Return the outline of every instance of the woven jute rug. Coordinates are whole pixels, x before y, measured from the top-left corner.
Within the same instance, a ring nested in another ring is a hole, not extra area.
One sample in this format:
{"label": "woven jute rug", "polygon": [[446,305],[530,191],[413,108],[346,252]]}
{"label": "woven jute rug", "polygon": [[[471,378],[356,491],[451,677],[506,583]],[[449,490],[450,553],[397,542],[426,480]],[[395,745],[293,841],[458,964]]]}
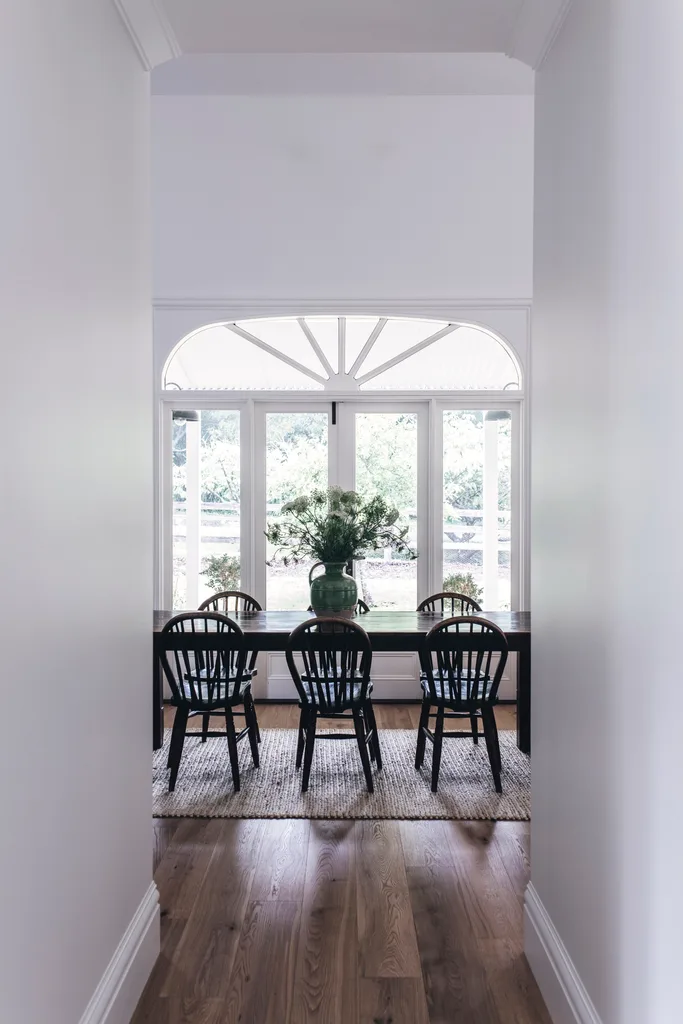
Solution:
{"label": "woven jute rug", "polygon": [[355,739],[347,741],[317,739],[308,792],[301,793],[301,772],[295,769],[297,733],[292,729],[264,729],[260,749],[260,768],[254,769],[247,739],[239,744],[241,791],[233,792],[226,740],[212,737],[203,745],[198,737],[188,732],[174,793],[169,793],[167,762],[170,731],[166,731],[164,747],[154,754],[153,816],[159,817],[251,818],[528,820],[530,808],[530,760],[516,746],[514,731],[500,731],[503,794],[496,794],[483,738],[476,747],[469,738],[444,739],[438,794],[430,790],[432,745],[428,743],[423,769],[414,769],[416,730],[387,729],[379,732],[384,767],[379,772],[373,767],[375,793],[368,794]]}

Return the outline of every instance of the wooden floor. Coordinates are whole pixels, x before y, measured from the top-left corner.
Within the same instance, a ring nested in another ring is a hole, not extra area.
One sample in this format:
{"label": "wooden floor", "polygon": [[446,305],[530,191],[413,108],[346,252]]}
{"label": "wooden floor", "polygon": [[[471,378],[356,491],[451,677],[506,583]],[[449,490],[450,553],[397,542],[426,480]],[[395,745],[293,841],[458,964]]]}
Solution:
{"label": "wooden floor", "polygon": [[[403,729],[417,729],[420,712],[420,703],[406,704],[385,704],[374,702],[378,729],[398,728]],[[299,710],[295,703],[288,704],[257,704],[257,714],[260,726],[267,728],[296,728],[298,724]],[[500,705],[495,708],[496,721],[499,729],[516,730],[516,709],[514,705]],[[167,706],[165,713],[165,728],[170,728],[173,723],[174,708]],[[188,721],[188,729],[201,729],[201,717],[198,716]],[[212,728],[223,728],[224,724],[219,716],[212,723]],[[348,729],[353,730],[353,721],[349,718],[345,721]],[[334,725],[334,729],[343,727],[345,723],[338,720]]]}
{"label": "wooden floor", "polygon": [[[154,823],[156,878],[162,901],[162,952],[131,1024],[498,1024],[551,1024],[522,952],[522,897],[528,874],[528,825],[524,823],[263,820],[158,820]],[[407,706],[378,706],[379,728],[411,727],[417,709]],[[296,708],[259,706],[261,727],[286,726],[296,722]]]}

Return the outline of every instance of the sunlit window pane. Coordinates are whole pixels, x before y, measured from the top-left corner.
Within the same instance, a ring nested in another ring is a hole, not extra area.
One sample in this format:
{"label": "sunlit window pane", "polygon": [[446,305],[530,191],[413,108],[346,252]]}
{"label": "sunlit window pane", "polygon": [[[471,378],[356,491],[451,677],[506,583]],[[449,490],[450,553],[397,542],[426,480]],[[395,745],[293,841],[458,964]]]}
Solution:
{"label": "sunlit window pane", "polygon": [[295,318],[287,318],[277,319],[270,318],[255,320],[239,321],[236,325],[321,376],[327,377],[323,366],[301,327]]}
{"label": "sunlit window pane", "polygon": [[[328,483],[328,414],[323,412],[303,412],[283,413],[277,412],[266,415],[266,522],[268,526],[279,517],[282,505],[300,495],[309,493],[315,488],[326,488]],[[308,575],[313,563],[311,559],[295,565],[285,566],[279,559],[267,567],[267,585],[266,608],[277,610],[306,609],[310,601]],[[275,552],[271,544],[267,544],[267,560],[271,561]]]}
{"label": "sunlit window pane", "polygon": [[[174,609],[194,608],[207,597],[222,590],[239,589],[241,580],[240,543],[240,416],[238,411],[203,410],[192,414],[197,419],[189,424],[183,419],[173,419],[173,604]],[[187,488],[193,486],[197,488],[193,499]],[[195,473],[188,473],[188,467],[194,463]],[[192,569],[188,577],[188,561]]]}
{"label": "sunlit window pane", "polygon": [[[356,413],[356,489],[368,498],[380,495],[400,510],[400,524],[410,526],[409,540],[416,549],[417,524],[417,413]],[[417,604],[417,562],[388,548],[370,554],[355,565],[359,584],[359,594],[370,607],[403,610],[414,610]]]}
{"label": "sunlit window pane", "polygon": [[[383,327],[351,379],[349,372],[379,323],[379,317],[359,316],[323,316],[298,319],[294,317],[258,318],[208,326],[191,334],[174,352],[164,373],[164,388],[188,390],[356,390],[359,385],[364,390],[518,390],[521,385],[516,363],[503,343],[486,330],[435,320],[408,318],[382,318]],[[345,340],[345,366],[340,366],[340,329],[343,325]],[[412,349],[444,330],[448,333],[409,355]],[[240,329],[271,348],[267,352],[258,343],[238,333]],[[396,364],[378,373],[381,367],[396,359]]]}
{"label": "sunlit window pane", "polygon": [[470,327],[461,327],[361,385],[362,389],[497,390],[514,390],[519,388],[518,372],[512,359],[501,343],[487,333]]}
{"label": "sunlit window pane", "polygon": [[443,589],[473,597],[487,610],[510,608],[511,596],[510,574],[511,534],[511,421],[508,411],[448,410],[443,412]]}
{"label": "sunlit window pane", "polygon": [[275,356],[259,348],[222,326],[214,326],[197,333],[178,349],[170,364],[166,374],[166,388],[173,384],[183,389],[220,390],[275,389],[322,390],[323,385]]}
{"label": "sunlit window pane", "polygon": [[425,340],[448,325],[446,321],[407,319],[390,319],[384,327],[379,337],[356,374],[359,378],[418,343]]}

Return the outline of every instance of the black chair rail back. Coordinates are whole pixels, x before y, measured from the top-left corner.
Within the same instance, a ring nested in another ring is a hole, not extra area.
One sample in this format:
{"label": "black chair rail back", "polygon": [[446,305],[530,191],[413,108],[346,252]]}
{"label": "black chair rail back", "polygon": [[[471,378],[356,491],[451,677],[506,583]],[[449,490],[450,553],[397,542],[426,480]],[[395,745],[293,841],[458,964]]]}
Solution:
{"label": "black chair rail back", "polygon": [[239,693],[244,681],[247,654],[242,631],[236,623],[220,612],[183,612],[170,620],[163,628],[161,642],[161,662],[173,695],[174,703],[188,705],[194,712],[230,703]]}
{"label": "black chair rail back", "polygon": [[[421,656],[423,672],[427,680],[430,698],[435,701],[445,701],[448,705],[465,707],[495,701],[508,655],[508,644],[504,633],[494,624],[483,618],[475,616],[459,616],[446,619],[434,626],[427,634]],[[491,672],[494,655],[498,658],[493,673]]]}
{"label": "black chair rail back", "polygon": [[[262,611],[262,607],[258,601],[247,593],[235,590],[216,593],[200,604],[199,611],[211,611],[218,612],[228,617],[238,613],[246,613]],[[248,666],[251,671],[255,670],[258,651],[253,651],[250,657]]]}
{"label": "black chair rail back", "polygon": [[201,603],[199,607],[199,611],[214,611],[227,615],[238,612],[246,612],[261,611],[262,607],[257,600],[244,592],[234,590],[216,593]]}
{"label": "black chair rail back", "polygon": [[430,596],[420,603],[417,608],[417,612],[438,612],[452,616],[465,616],[482,611],[481,607],[475,599],[466,595],[454,592],[442,592]]}
{"label": "black chair rail back", "polygon": [[[316,617],[298,626],[290,635],[286,653],[287,663],[301,701],[305,705],[313,703],[330,712],[339,713],[351,704],[365,701],[370,680],[372,653],[369,637],[362,627],[349,619],[334,617]],[[303,669],[297,665],[296,655],[301,658]]]}

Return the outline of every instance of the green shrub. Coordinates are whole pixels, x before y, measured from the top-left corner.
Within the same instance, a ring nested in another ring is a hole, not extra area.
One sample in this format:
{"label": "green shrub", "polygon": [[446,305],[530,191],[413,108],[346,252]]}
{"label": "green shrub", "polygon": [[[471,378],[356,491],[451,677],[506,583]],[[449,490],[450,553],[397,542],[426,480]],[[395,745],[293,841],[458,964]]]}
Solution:
{"label": "green shrub", "polygon": [[214,593],[239,589],[241,568],[239,558],[228,554],[212,555],[202,559],[203,568],[201,574],[205,576],[208,584]]}
{"label": "green shrub", "polygon": [[483,589],[478,586],[471,573],[454,573],[444,577],[443,582],[443,590],[446,592],[455,592],[471,598],[480,603],[483,596]]}

